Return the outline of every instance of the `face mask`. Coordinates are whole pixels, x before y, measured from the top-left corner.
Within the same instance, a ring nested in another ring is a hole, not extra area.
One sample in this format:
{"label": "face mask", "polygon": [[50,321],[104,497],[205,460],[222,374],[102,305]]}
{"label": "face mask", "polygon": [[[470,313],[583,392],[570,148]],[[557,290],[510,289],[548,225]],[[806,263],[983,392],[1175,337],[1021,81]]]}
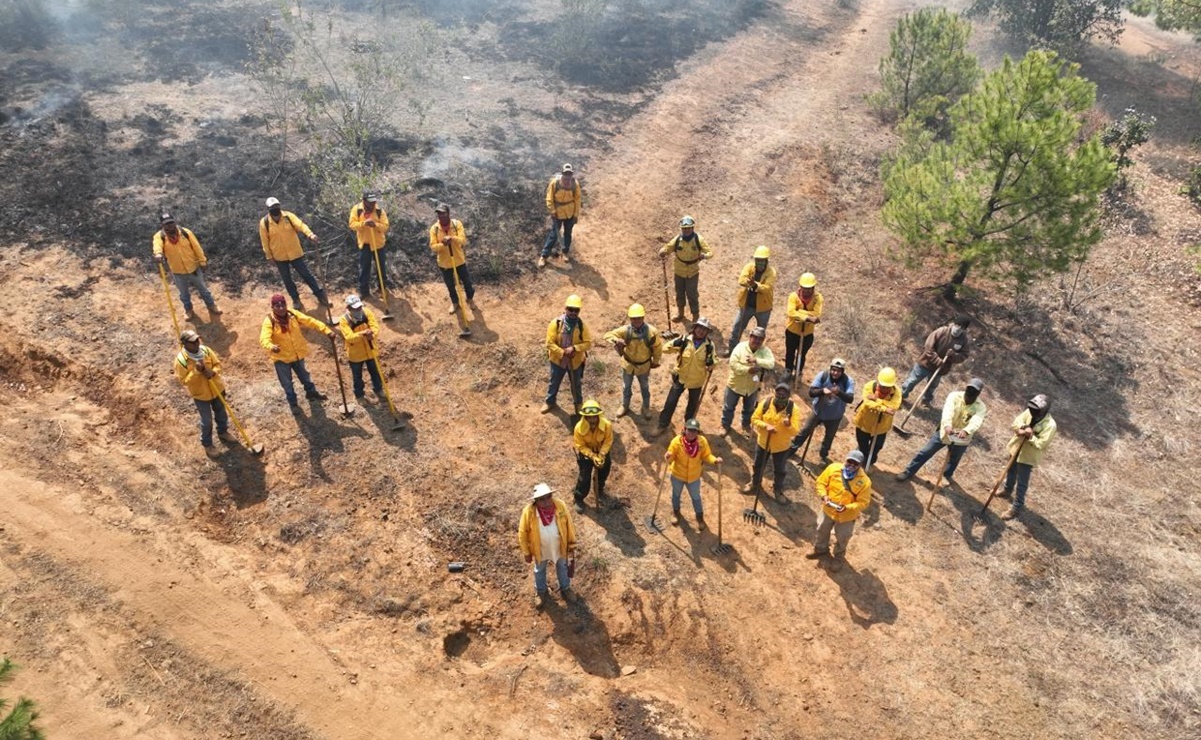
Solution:
{"label": "face mask", "polygon": [[958,325],[952,325],[951,332],[952,336],[958,338],[964,333],[964,329]]}
{"label": "face mask", "polygon": [[360,322],[364,320],[365,315],[362,309],[351,309],[349,313],[352,319],[356,322]]}

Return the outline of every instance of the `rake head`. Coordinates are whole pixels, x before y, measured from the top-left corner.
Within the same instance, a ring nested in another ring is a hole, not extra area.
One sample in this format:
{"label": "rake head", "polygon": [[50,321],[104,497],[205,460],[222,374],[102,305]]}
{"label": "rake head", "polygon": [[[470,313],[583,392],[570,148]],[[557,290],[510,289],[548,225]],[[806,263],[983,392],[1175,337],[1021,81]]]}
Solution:
{"label": "rake head", "polygon": [[726,555],[733,551],[733,546],[727,543],[719,543],[711,548],[711,552],[717,555]]}
{"label": "rake head", "polygon": [[650,532],[661,535],[664,530],[662,523],[658,520],[657,515],[653,514],[646,517],[644,521],[646,527]]}
{"label": "rake head", "polygon": [[766,515],[754,508],[749,508],[744,510],[743,515],[743,520],[756,527],[760,526],[766,523]]}

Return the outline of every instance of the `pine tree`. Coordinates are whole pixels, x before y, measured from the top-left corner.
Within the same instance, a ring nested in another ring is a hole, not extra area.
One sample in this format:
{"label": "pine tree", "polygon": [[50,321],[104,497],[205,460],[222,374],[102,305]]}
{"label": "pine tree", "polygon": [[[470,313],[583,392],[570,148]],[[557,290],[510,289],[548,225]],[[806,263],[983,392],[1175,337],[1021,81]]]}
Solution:
{"label": "pine tree", "polygon": [[1122,8],[1124,0],[975,0],[966,13],[969,16],[995,15],[1003,31],[1022,42],[1032,45],[1044,45],[1063,50],[1072,48],[1093,38],[1100,38],[1115,44],[1123,29]]}
{"label": "pine tree", "polygon": [[1021,289],[1043,276],[1064,270],[1085,256],[1102,235],[1098,220],[1100,195],[1115,179],[1115,167],[1109,152],[1096,135],[1081,142],[1082,116],[1095,101],[1095,85],[1077,74],[1077,66],[1061,61],[1053,51],[1031,51],[1018,63],[1006,58],[1001,68],[987,76],[977,90],[961,98],[949,111],[950,141],[936,142],[928,147],[903,149],[895,161],[884,168],[884,222],[902,240],[900,255],[913,265],[932,256],[955,270],[944,291],[952,300],[972,269]]}
{"label": "pine tree", "polygon": [[1132,12],[1141,16],[1154,15],[1156,23],[1159,27],[1169,30],[1183,30],[1201,34],[1201,3],[1197,0],[1134,0],[1130,7]]}
{"label": "pine tree", "polygon": [[981,75],[976,58],[965,49],[972,31],[969,23],[944,9],[923,8],[900,19],[890,36],[890,53],[880,60],[879,69],[883,88],[874,101],[880,108],[895,112],[901,119],[913,115],[920,119],[933,121],[942,117],[949,106],[974,87]]}
{"label": "pine tree", "polygon": [[[39,717],[33,702],[25,698],[19,698],[11,710],[6,715],[2,713],[10,702],[0,698],[0,740],[44,740],[44,736],[32,723]],[[0,661],[0,686],[13,680],[16,667],[7,657]]]}

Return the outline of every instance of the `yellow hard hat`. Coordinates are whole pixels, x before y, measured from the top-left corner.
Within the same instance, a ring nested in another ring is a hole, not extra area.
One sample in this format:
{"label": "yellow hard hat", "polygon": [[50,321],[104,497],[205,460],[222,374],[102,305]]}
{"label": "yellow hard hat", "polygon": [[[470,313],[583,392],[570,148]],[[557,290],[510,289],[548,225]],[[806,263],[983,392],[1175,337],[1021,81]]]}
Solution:
{"label": "yellow hard hat", "polygon": [[594,399],[590,399],[585,402],[580,410],[580,414],[585,417],[592,416],[601,416],[602,410],[598,402]]}
{"label": "yellow hard hat", "polygon": [[627,313],[628,318],[643,318],[647,315],[643,304],[636,303],[630,306]]}
{"label": "yellow hard hat", "polygon": [[754,254],[754,259],[766,259],[770,258],[770,249],[766,246],[761,246],[756,247]]}
{"label": "yellow hard hat", "polygon": [[803,288],[814,288],[817,284],[817,277],[812,273],[807,272],[801,275],[799,279],[799,285]]}
{"label": "yellow hard hat", "polygon": [[582,309],[582,300],[578,294],[570,294],[566,300],[565,306],[568,308]]}
{"label": "yellow hard hat", "polygon": [[877,384],[886,387],[895,387],[897,380],[897,373],[892,367],[885,367],[880,370],[877,376]]}

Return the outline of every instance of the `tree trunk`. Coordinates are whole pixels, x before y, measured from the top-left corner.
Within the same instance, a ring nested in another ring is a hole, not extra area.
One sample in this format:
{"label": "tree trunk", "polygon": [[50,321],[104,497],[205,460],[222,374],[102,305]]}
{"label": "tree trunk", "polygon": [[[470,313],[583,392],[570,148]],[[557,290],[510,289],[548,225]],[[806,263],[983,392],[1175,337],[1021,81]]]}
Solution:
{"label": "tree trunk", "polygon": [[953,301],[957,299],[957,291],[964,282],[971,266],[971,261],[965,260],[960,262],[955,273],[949,283],[945,286],[943,295],[946,300]]}

